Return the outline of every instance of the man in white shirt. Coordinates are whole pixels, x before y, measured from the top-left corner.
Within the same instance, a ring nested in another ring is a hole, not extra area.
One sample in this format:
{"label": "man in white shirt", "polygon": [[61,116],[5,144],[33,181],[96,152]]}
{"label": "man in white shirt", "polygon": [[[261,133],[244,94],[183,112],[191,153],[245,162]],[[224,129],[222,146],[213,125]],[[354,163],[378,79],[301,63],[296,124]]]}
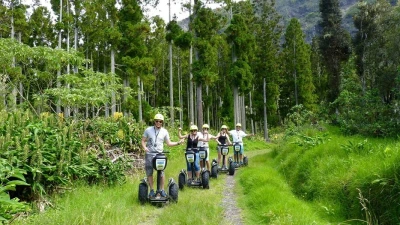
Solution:
{"label": "man in white shirt", "polygon": [[[160,114],[156,114],[154,118],[154,125],[147,128],[144,132],[141,143],[142,147],[145,152],[145,168],[146,174],[150,189],[149,197],[153,198],[159,193],[155,193],[153,187],[153,172],[152,161],[154,157],[155,157],[157,153],[162,153],[164,149],[163,145],[164,141],[168,146],[175,146],[181,144],[183,140],[176,142],[171,142],[168,131],[162,127],[164,120],[164,116]],[[165,180],[164,175],[164,171],[162,171],[161,183],[161,190],[159,194],[163,197],[167,197],[166,193],[164,190],[164,184]]]}
{"label": "man in white shirt", "polygon": [[237,123],[236,125],[236,129],[235,130],[231,130],[227,133],[230,134],[232,137],[232,143],[235,144],[235,142],[240,144],[241,148],[239,154],[240,165],[243,165],[243,155],[244,151],[243,142],[243,137],[250,136],[254,136],[254,134],[247,134],[243,131],[241,129],[241,123]]}

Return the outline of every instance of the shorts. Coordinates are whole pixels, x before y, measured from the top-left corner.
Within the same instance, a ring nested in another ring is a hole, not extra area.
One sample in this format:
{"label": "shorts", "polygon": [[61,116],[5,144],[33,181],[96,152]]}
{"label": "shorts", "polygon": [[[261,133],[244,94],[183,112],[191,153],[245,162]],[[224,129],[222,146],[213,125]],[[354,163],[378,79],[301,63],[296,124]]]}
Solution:
{"label": "shorts", "polygon": [[[154,167],[153,169],[152,161],[154,157],[155,157],[157,153],[147,153],[146,151],[145,158],[145,168],[146,176],[148,177],[153,175]],[[164,171],[161,171],[161,176],[164,176]]]}
{"label": "shorts", "polygon": [[[206,161],[209,161],[209,153],[210,155],[209,151],[209,147],[201,147],[205,149],[206,149],[207,154]],[[202,160],[201,158],[200,160]]]}
{"label": "shorts", "polygon": [[[218,154],[222,155],[222,149],[223,147],[227,147],[230,148],[228,146],[217,146],[217,148]],[[233,150],[229,149],[229,153],[230,152]]]}
{"label": "shorts", "polygon": [[[199,153],[195,153],[195,157],[194,166],[195,172],[200,171],[200,160]],[[191,167],[187,161],[187,171],[192,171],[191,168]]]}
{"label": "shorts", "polygon": [[[244,147],[241,143],[240,147],[241,146],[239,153],[240,154],[242,155],[244,152]],[[235,150],[233,149],[234,154],[235,152]]]}

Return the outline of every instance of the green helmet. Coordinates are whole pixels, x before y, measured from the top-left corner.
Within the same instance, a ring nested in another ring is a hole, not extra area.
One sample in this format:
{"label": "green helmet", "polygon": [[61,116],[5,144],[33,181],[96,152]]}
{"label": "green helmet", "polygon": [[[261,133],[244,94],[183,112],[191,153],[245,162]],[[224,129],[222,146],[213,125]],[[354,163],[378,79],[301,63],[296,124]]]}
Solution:
{"label": "green helmet", "polygon": [[190,131],[194,130],[198,130],[198,127],[196,125],[192,125],[191,127],[190,125]]}
{"label": "green helmet", "polygon": [[227,129],[227,126],[226,125],[222,125],[221,127],[221,131],[223,129]]}

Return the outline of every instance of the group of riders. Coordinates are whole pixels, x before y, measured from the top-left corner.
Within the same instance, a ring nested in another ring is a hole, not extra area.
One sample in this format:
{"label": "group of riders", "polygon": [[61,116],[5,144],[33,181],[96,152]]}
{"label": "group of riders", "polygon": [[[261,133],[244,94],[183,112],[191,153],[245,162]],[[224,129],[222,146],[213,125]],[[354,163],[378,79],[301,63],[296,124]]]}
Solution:
{"label": "group of riders", "polygon": [[[207,157],[205,161],[205,166],[200,160],[197,152],[194,167],[196,179],[199,179],[200,173],[200,168],[206,168],[210,171],[209,152],[209,140],[215,140],[218,144],[218,166],[220,166],[222,156],[221,151],[222,146],[227,145],[232,145],[232,143],[237,143],[241,146],[239,154],[239,163],[243,165],[243,153],[244,151],[242,138],[247,136],[251,136],[254,134],[247,134],[241,130],[241,123],[236,124],[236,129],[228,131],[228,127],[226,125],[222,125],[219,133],[215,136],[209,133],[210,128],[208,124],[203,124],[201,133],[196,125],[191,125],[189,134],[182,135],[182,129],[179,127],[178,134],[180,140],[176,142],[171,141],[168,131],[163,127],[164,117],[161,113],[154,116],[154,125],[147,128],[144,132],[141,143],[142,147],[146,153],[145,156],[145,170],[150,189],[149,197],[152,198],[158,194],[164,197],[168,196],[164,190],[164,183],[165,179],[163,174],[161,180],[161,188],[160,193],[155,193],[153,187],[153,173],[152,160],[155,155],[163,152],[164,143],[171,147],[172,146],[176,146],[181,144],[187,139],[186,148],[204,148],[207,152]],[[191,172],[191,166],[187,162],[187,170]],[[189,179],[192,179],[192,173],[188,172]],[[229,135],[233,136],[231,142]],[[221,165],[227,165],[226,162]]]}

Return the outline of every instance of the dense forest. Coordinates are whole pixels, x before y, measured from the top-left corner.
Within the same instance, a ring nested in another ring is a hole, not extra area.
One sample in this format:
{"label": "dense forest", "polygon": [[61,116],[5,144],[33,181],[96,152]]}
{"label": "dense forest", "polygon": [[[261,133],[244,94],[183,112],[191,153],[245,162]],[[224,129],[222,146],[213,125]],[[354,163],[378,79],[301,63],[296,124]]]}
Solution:
{"label": "dense forest", "polygon": [[[392,0],[362,1],[317,0],[313,1],[292,1],[257,0],[248,1],[214,0],[225,7],[216,10],[206,7],[206,1],[195,0],[183,5],[191,14],[187,31],[178,25],[178,21],[165,21],[159,17],[145,17],[142,7],[159,4],[159,0],[51,0],[51,10],[35,0],[30,6],[14,0],[0,0],[0,126],[0,221],[9,220],[14,213],[27,211],[25,204],[19,204],[18,198],[27,201],[40,199],[60,186],[72,184],[74,180],[83,179],[90,183],[123,183],[123,171],[128,164],[118,157],[111,159],[105,157],[113,147],[116,151],[124,150],[130,154],[140,152],[139,143],[143,127],[150,123],[155,113],[163,113],[167,127],[187,126],[192,122],[200,127],[207,122],[215,131],[223,124],[233,127],[234,123],[240,122],[243,129],[269,139],[268,130],[292,125],[327,123],[339,128],[345,134],[359,134],[376,137],[396,137],[400,130],[398,91],[400,87],[400,6]],[[30,186],[17,196],[13,196],[17,186]]]}
{"label": "dense forest", "polygon": [[[2,81],[1,108],[7,110],[18,108],[28,108],[39,114],[43,112],[63,113],[64,117],[86,118],[101,115],[109,116],[118,111],[130,115],[138,121],[147,121],[156,110],[168,115],[170,125],[195,123],[201,125],[205,122],[217,127],[223,123],[231,124],[240,121],[254,132],[261,131],[267,121],[269,128],[285,124],[285,118],[295,105],[313,114],[313,120],[325,119],[340,124],[346,132],[360,132],[372,135],[385,136],[397,133],[397,99],[399,54],[395,50],[398,46],[398,6],[389,1],[360,1],[353,5],[354,1],[341,2],[332,0],[316,1],[293,1],[291,6],[319,16],[317,32],[309,43],[294,10],[290,10],[290,20],[276,11],[287,1],[280,1],[278,6],[274,1],[215,1],[225,3],[225,7],[215,11],[206,7],[202,1],[189,2],[183,6],[191,10],[190,29],[186,31],[180,28],[174,20],[168,23],[159,17],[145,18],[141,7],[147,4],[157,4],[159,1],[122,1],[118,2],[112,1],[51,1],[51,10],[42,6],[36,1],[31,5],[25,5],[17,1],[1,1],[1,49]],[[342,6],[351,6],[357,9],[352,17],[356,31],[353,36],[343,26]]]}

